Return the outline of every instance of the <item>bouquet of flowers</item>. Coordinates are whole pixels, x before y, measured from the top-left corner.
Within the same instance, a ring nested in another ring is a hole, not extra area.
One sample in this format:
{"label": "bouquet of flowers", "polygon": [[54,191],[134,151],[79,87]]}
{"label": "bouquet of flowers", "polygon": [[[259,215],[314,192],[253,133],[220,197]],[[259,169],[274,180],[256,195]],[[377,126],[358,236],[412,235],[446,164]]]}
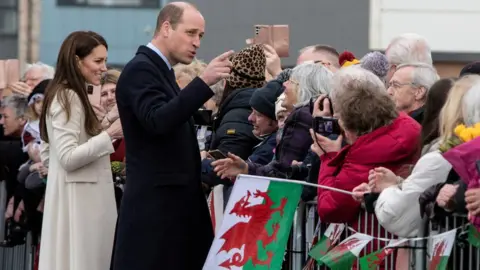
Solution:
{"label": "bouquet of flowers", "polygon": [[480,123],[476,123],[473,127],[467,127],[463,124],[456,126],[454,130],[454,134],[446,141],[442,144],[440,145],[439,150],[443,153],[444,153],[453,148],[465,142],[468,142],[480,136]]}

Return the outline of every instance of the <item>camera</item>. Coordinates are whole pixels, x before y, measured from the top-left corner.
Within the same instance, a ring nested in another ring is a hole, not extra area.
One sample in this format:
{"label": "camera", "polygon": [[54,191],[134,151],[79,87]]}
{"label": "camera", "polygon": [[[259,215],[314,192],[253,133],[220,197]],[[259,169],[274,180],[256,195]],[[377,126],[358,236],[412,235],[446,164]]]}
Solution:
{"label": "camera", "polygon": [[340,135],[341,131],[341,129],[338,122],[338,119],[329,117],[315,117],[313,120],[313,130],[317,133],[323,136],[327,137],[334,134],[339,135]]}

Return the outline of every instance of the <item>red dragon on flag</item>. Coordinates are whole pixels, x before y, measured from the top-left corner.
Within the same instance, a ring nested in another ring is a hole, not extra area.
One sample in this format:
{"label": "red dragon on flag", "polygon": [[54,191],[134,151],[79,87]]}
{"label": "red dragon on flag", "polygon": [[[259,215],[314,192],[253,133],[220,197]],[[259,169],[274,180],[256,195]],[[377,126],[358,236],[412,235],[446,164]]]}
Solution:
{"label": "red dragon on flag", "polygon": [[434,248],[432,258],[430,264],[429,269],[438,269],[438,267],[441,261],[442,257],[443,254],[446,248],[447,244],[445,240],[441,240],[443,241],[437,243]]}
{"label": "red dragon on flag", "polygon": [[340,244],[331,250],[328,254],[330,254],[333,262],[338,263],[341,258],[345,253],[347,251],[349,251],[360,244],[361,244],[360,239],[356,238],[351,238]]}
{"label": "red dragon on flag", "polygon": [[[263,204],[251,205],[250,199],[252,195],[250,191],[247,191],[247,195],[242,197],[233,207],[229,214],[241,217],[249,217],[250,219],[246,221],[240,221],[227,230],[220,238],[225,240],[217,254],[223,251],[229,252],[233,249],[243,250],[243,255],[239,252],[234,253],[231,257],[219,265],[230,270],[232,266],[243,267],[250,259],[254,265],[269,265],[274,254],[270,251],[267,251],[267,259],[261,261],[258,257],[258,247],[257,242],[261,241],[264,250],[267,245],[276,240],[276,236],[280,227],[279,223],[268,224],[276,212],[280,212],[281,217],[287,202],[287,198],[282,198],[279,207],[273,208],[275,204],[267,193],[258,190],[253,194],[253,198],[264,198]],[[268,233],[269,227],[273,232]]]}
{"label": "red dragon on flag", "polygon": [[385,248],[385,249],[371,257],[370,257],[367,259],[368,263],[368,267],[371,268],[381,265],[385,259],[389,254],[393,253],[393,249],[391,248]]}

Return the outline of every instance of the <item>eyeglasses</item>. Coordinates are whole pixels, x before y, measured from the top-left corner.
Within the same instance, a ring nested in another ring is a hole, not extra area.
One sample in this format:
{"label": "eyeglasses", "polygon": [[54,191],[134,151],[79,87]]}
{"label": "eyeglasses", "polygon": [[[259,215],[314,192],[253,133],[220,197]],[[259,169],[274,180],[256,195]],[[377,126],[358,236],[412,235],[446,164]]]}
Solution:
{"label": "eyeglasses", "polygon": [[299,85],[299,82],[293,79],[294,78],[289,78],[289,80],[288,81],[293,84],[295,85]]}
{"label": "eyeglasses", "polygon": [[328,67],[329,66],[332,64],[329,62],[325,62],[321,60],[317,60],[313,62],[316,64],[320,64]]}
{"label": "eyeglasses", "polygon": [[389,83],[388,82],[388,86],[389,88],[398,89],[404,86],[407,86],[420,87],[420,86],[412,82],[405,83],[401,83],[394,81]]}

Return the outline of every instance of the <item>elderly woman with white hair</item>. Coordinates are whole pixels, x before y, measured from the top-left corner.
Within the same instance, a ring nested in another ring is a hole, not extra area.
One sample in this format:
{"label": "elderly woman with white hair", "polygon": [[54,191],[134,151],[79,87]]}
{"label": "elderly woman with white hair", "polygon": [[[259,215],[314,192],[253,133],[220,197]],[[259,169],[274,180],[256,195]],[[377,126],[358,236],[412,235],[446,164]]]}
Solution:
{"label": "elderly woman with white hair", "polygon": [[312,142],[309,132],[312,122],[311,106],[310,101],[321,95],[330,93],[331,83],[333,73],[321,64],[306,63],[297,66],[292,71],[289,80],[284,83],[285,89],[285,99],[282,104],[290,113],[285,122],[281,139],[275,150],[275,159],[264,167],[254,163],[244,161],[231,153],[227,159],[217,161],[211,164],[215,166],[215,170],[220,177],[233,179],[239,174],[247,174],[286,178],[288,174],[293,160],[301,161],[305,158]]}
{"label": "elderly woman with white hair", "polygon": [[317,97],[322,94],[328,94],[330,91],[330,82],[333,75],[331,72],[322,65],[311,63],[306,63],[298,66],[293,69],[289,80],[284,83],[285,91],[285,99],[281,105],[291,112],[296,108],[309,104],[310,100]]}
{"label": "elderly woman with white hair", "polygon": [[22,80],[11,84],[10,87],[12,90],[12,92],[21,95],[28,96],[31,92],[35,86],[36,86],[42,81],[48,79],[53,79],[55,71],[53,67],[41,62],[35,62],[37,63],[27,64]]}

